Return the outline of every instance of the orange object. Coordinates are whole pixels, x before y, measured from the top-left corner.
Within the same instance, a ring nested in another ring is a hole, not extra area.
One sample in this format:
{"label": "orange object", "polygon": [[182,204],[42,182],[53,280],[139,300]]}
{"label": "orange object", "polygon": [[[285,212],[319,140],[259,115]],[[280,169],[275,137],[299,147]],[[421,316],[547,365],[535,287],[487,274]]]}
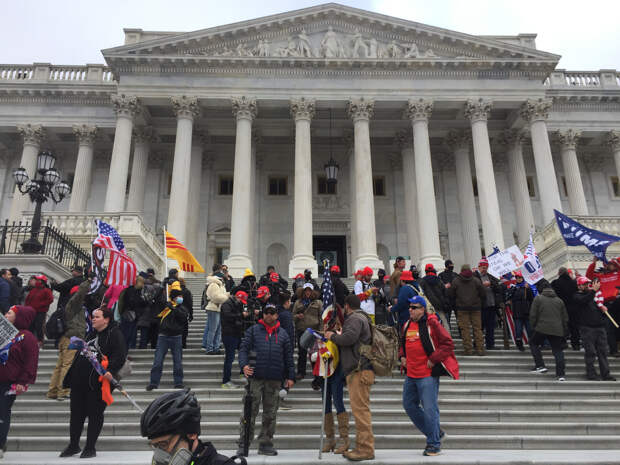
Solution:
{"label": "orange object", "polygon": [[[108,406],[112,404],[114,400],[111,394],[111,389],[110,382],[105,377],[100,375],[98,379],[102,384],[101,388],[102,394],[102,399]],[[101,363],[102,367],[107,370],[109,363],[107,356],[104,355]]]}

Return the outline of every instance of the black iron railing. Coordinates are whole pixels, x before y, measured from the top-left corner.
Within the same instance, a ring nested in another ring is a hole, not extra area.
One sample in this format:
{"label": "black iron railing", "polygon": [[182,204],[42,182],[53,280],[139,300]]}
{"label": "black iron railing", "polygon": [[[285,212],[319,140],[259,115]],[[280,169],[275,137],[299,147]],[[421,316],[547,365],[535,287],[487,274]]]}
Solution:
{"label": "black iron railing", "polygon": [[[66,267],[71,268],[77,265],[87,268],[90,263],[90,254],[73,241],[65,234],[50,225],[49,221],[39,229],[39,238],[41,238],[42,250],[37,254],[46,255],[50,257]],[[32,234],[32,228],[30,223],[26,222],[14,222],[10,224],[7,219],[4,224],[0,226],[0,255],[9,254],[23,254],[22,243],[29,239]]]}

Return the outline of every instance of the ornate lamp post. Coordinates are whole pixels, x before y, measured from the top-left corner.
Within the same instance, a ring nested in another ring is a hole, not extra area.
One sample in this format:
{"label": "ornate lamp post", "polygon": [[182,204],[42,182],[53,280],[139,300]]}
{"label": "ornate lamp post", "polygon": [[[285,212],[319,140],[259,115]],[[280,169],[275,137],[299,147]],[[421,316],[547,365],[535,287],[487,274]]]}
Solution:
{"label": "ornate lamp post", "polygon": [[328,184],[336,184],[339,168],[339,166],[333,158],[332,147],[332,137],[331,139],[332,131],[332,113],[330,107],[329,116],[329,142],[330,158],[327,164],[324,165],[326,175],[326,179]]}
{"label": "ornate lamp post", "polygon": [[41,212],[42,204],[51,199],[55,203],[59,203],[69,194],[71,189],[67,183],[61,180],[61,174],[54,166],[57,158],[49,151],[41,151],[38,156],[36,173],[34,179],[30,179],[25,169],[21,167],[14,170],[13,177],[19,190],[23,194],[28,194],[30,198],[36,205],[31,226],[31,237],[20,245],[24,253],[40,253],[42,246],[38,239],[41,226]]}

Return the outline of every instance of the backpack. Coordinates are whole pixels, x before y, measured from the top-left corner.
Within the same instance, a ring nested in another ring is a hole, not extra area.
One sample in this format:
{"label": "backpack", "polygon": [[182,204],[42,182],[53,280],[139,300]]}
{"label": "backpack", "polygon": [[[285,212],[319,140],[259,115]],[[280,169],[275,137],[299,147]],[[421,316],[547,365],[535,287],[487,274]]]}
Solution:
{"label": "backpack", "polygon": [[60,308],[53,312],[46,323],[45,328],[45,334],[47,338],[55,340],[60,338],[65,333],[67,328],[65,320],[64,308]]}
{"label": "backpack", "polygon": [[373,325],[369,315],[361,311],[357,313],[363,314],[367,320],[369,324],[371,335],[371,344],[360,344],[360,370],[362,363],[362,357],[368,360],[376,376],[391,376],[393,370],[399,362],[399,353],[400,339],[396,327],[385,325]]}

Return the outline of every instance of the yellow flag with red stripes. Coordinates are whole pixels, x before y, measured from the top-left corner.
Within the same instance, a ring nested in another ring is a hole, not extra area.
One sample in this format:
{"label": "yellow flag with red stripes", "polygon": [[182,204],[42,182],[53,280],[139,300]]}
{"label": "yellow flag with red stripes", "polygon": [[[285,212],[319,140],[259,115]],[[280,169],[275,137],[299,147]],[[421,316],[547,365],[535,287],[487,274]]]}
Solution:
{"label": "yellow flag with red stripes", "polygon": [[167,231],[165,233],[165,240],[166,254],[168,258],[176,260],[180,268],[184,271],[189,272],[204,273],[205,271],[203,268],[195,258],[183,244]]}

